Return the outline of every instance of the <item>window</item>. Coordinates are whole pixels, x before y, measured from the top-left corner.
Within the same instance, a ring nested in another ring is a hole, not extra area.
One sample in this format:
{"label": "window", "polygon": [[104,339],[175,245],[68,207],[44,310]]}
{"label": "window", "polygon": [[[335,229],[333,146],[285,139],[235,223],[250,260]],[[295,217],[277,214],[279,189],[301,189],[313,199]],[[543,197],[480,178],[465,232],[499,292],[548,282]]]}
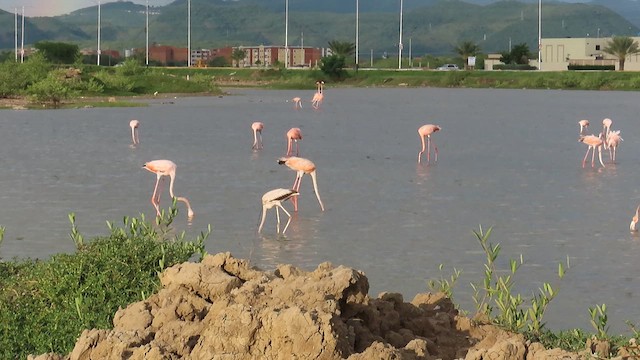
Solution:
{"label": "window", "polygon": [[595,48],[596,50],[600,50],[600,45],[596,45]]}

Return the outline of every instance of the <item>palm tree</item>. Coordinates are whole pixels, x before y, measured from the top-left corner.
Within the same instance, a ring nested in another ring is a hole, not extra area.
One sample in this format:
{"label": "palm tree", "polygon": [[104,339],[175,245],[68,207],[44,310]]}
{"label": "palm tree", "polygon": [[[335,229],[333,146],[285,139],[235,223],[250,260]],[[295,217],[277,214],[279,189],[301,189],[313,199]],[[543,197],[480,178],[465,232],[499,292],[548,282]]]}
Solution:
{"label": "palm tree", "polygon": [[480,52],[480,47],[476,44],[470,41],[464,41],[458,45],[454,47],[454,51],[463,59],[465,69],[467,69],[467,60],[469,56],[474,56]]}
{"label": "palm tree", "polygon": [[617,57],[619,62],[619,70],[624,71],[625,58],[629,55],[640,53],[640,49],[638,45],[631,37],[623,36],[614,36],[610,42],[606,46],[603,50],[604,52],[612,55]]}
{"label": "palm tree", "polygon": [[240,67],[240,61],[244,60],[246,56],[246,50],[238,48],[234,49],[233,48],[232,54],[231,56],[232,60],[236,61],[236,66],[239,67]]}
{"label": "palm tree", "polygon": [[342,56],[346,58],[353,54],[355,50],[355,44],[348,42],[343,42],[334,40],[328,42],[329,47],[334,55]]}

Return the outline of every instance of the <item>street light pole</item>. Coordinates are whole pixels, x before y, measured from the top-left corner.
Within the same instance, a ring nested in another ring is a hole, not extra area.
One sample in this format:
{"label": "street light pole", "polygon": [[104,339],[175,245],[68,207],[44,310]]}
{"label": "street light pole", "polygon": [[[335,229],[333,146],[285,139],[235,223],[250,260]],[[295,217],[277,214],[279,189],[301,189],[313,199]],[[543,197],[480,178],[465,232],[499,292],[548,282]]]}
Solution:
{"label": "street light pole", "polygon": [[101,14],[101,4],[100,0],[98,2],[98,10],[97,31],[97,64],[99,67],[100,63],[100,57],[101,53],[100,42]]}
{"label": "street light pole", "polygon": [[25,9],[23,5],[22,8],[22,17],[21,22],[22,20],[21,35],[21,48],[20,52],[21,56],[21,63],[24,63],[24,53],[25,55],[24,47],[24,43],[25,23]]}
{"label": "street light pole", "polygon": [[356,23],[355,52],[355,67],[357,71],[359,64],[359,0],[356,0]]}
{"label": "street light pole", "polygon": [[148,68],[149,62],[149,1],[147,0],[146,3],[146,26],[145,24],[146,30],[146,49],[145,64]]}
{"label": "street light pole", "polygon": [[289,17],[288,10],[288,0],[285,0],[285,68],[288,68],[289,62],[289,58],[288,39],[288,15]]}
{"label": "street light pole", "polygon": [[191,67],[191,0],[188,0],[188,20],[187,18],[188,24],[188,57],[187,59],[188,63],[188,67]]}
{"label": "street light pole", "polygon": [[399,50],[399,62],[398,69],[402,69],[402,62],[401,64],[402,58],[402,52],[403,46],[402,42],[403,26],[403,0],[400,0],[400,13],[399,38],[399,42],[398,46]]}
{"label": "street light pole", "polygon": [[14,8],[15,23],[14,25],[15,45],[15,62],[19,61],[18,60],[18,13],[17,8]]}
{"label": "street light pole", "polygon": [[541,33],[542,14],[541,9],[542,0],[539,0],[538,13],[538,70],[540,71],[542,70],[541,65],[541,49],[542,47],[541,38],[542,40]]}

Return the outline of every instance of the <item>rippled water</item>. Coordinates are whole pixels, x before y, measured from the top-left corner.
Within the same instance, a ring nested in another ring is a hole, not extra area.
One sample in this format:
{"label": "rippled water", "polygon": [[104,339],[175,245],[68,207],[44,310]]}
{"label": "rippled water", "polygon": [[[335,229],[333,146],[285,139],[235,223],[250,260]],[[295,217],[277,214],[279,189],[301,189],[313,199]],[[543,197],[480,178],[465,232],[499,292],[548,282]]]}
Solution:
{"label": "rippled water", "polygon": [[[453,294],[466,309],[473,309],[469,281],[479,281],[484,259],[472,230],[493,226],[491,242],[503,244],[499,265],[506,269],[509,260],[522,254],[526,262],[517,275],[518,289],[528,295],[548,280],[561,289],[546,318],[552,328],[589,327],[588,307],[606,302],[613,331],[626,331],[624,320],[640,321],[640,308],[635,304],[640,293],[640,239],[628,232],[629,221],[640,200],[638,174],[640,149],[637,93],[565,91],[467,89],[333,89],[328,86],[321,110],[310,109],[311,91],[234,90],[232,96],[153,100],[147,108],[90,109],[0,112],[0,151],[3,160],[0,175],[0,224],[7,228],[0,256],[45,258],[57,252],[73,252],[67,214],[75,211],[80,231],[88,237],[107,233],[106,220],[121,223],[122,216],[155,215],[149,201],[156,176],[140,168],[145,161],[167,158],[179,164],[175,192],[190,198],[197,217],[189,227],[183,207],[175,226],[195,235],[211,224],[214,228],[206,248],[210,252],[229,251],[267,270],[282,262],[310,269],[325,261],[361,269],[369,276],[372,296],[382,291],[402,292],[408,301],[417,293],[427,290],[427,279],[439,277],[438,266],[445,263],[444,276],[449,277],[454,266],[464,272]],[[321,212],[308,177],[302,179],[299,213],[295,214],[285,238],[275,234],[275,214],[270,211],[262,236],[256,233],[262,194],[272,188],[292,186],[295,173],[275,162],[286,150],[284,134],[291,127],[302,128],[301,155],[317,163],[320,194],[327,211]],[[618,163],[595,169],[580,167],[586,146],[578,142],[578,119],[590,119],[594,133],[605,116],[613,119],[613,128],[623,130]],[[420,144],[416,129],[427,122],[443,126],[433,138],[439,149],[439,163],[429,166],[415,164]],[[264,151],[252,152],[251,122],[264,121]],[[140,119],[141,146],[130,149],[129,119]],[[569,256],[572,267],[560,283],[555,277],[557,265]],[[288,100],[297,95],[307,100],[297,112]],[[169,206],[166,191],[161,205]]]}

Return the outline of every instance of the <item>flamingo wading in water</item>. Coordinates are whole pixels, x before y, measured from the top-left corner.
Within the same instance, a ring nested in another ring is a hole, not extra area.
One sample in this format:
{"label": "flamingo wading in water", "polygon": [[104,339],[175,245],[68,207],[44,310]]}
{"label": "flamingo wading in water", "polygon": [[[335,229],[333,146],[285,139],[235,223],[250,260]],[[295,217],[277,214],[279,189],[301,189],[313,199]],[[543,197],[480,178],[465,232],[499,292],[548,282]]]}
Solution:
{"label": "flamingo wading in water", "polygon": [[299,155],[299,146],[298,141],[302,140],[303,136],[300,128],[291,128],[291,129],[287,131],[286,135],[287,139],[287,149],[286,156],[291,156],[292,154],[292,142],[295,142],[296,146],[296,155]]}
{"label": "flamingo wading in water", "polygon": [[288,227],[291,220],[291,216],[289,212],[282,206],[282,202],[283,202],[299,194],[296,190],[289,189],[278,188],[269,191],[262,196],[262,214],[260,223],[258,227],[258,233],[260,233],[263,227],[265,221],[267,210],[276,207],[277,228],[277,232],[280,233],[280,219],[279,212],[278,208],[281,208],[289,218],[286,224],[282,233],[284,234]]}
{"label": "flamingo wading in water", "polygon": [[[421,155],[427,150],[427,165],[430,161],[430,150],[432,143],[435,151],[435,162],[437,162],[438,151],[437,147],[433,141],[432,142],[431,136],[436,132],[440,131],[441,127],[439,125],[427,124],[422,126],[418,129],[418,133],[421,139],[422,147],[418,154],[418,158],[417,162],[421,164]],[[427,139],[425,143],[425,138]]]}
{"label": "flamingo wading in water", "polygon": [[640,218],[640,207],[639,205],[636,209],[635,215],[632,218],[632,220],[630,224],[630,231],[632,232],[636,232],[637,230],[637,224]]}
{"label": "flamingo wading in water", "polygon": [[589,126],[589,122],[590,121],[582,119],[584,120],[577,121],[580,127],[580,131],[579,135],[584,135],[584,133],[588,127]]}
{"label": "flamingo wading in water", "polygon": [[170,180],[169,190],[170,196],[178,201],[181,201],[185,203],[187,207],[187,216],[190,221],[194,217],[194,213],[187,198],[183,197],[177,197],[174,195],[173,188],[176,175],[176,164],[169,160],[154,160],[144,164],[143,168],[151,172],[156,174],[157,178],[153,194],[150,201],[156,210],[158,216],[161,215],[159,207],[160,201],[160,192],[159,188],[160,182],[163,176],[169,176]]}
{"label": "flamingo wading in water", "polygon": [[132,146],[138,145],[139,141],[138,130],[140,123],[139,121],[134,119],[130,121],[129,125],[131,129],[132,142]]}
{"label": "flamingo wading in water", "polygon": [[595,136],[596,135],[581,136],[578,141],[584,143],[588,145],[587,151],[584,158],[582,164],[583,169],[584,167],[590,150],[592,150],[592,162],[591,164],[594,168],[595,155],[596,147],[598,151],[599,161],[604,168],[605,166],[602,160],[602,145],[603,147],[602,132],[599,137]]}
{"label": "flamingo wading in water", "polygon": [[261,122],[254,122],[251,127],[253,131],[254,141],[251,149],[258,150],[263,148],[262,137],[262,131],[265,125]]}
{"label": "flamingo wading in water", "polygon": [[617,151],[617,148],[623,140],[620,135],[620,130],[616,130],[618,131],[610,131],[608,136],[607,137],[606,145],[605,146],[609,149],[609,153],[611,161],[615,163]]}
{"label": "flamingo wading in water", "polygon": [[302,109],[302,101],[300,97],[295,97],[290,100],[294,103],[294,109]]}
{"label": "flamingo wading in water", "polygon": [[[316,167],[314,163],[307,159],[298,157],[283,157],[278,159],[278,164],[285,165],[296,172],[296,178],[292,187],[292,190],[299,191],[301,180],[304,174],[309,174],[312,180],[314,191],[322,211],[324,211],[324,207],[319,195],[317,183]],[[294,211],[298,211],[297,204],[297,198],[293,198],[294,207]]]}

